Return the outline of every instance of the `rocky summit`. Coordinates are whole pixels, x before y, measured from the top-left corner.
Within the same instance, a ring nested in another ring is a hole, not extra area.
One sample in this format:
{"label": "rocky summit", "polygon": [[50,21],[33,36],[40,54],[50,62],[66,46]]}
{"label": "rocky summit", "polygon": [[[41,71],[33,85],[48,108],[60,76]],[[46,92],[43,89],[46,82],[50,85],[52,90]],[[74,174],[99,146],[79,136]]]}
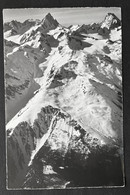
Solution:
{"label": "rocky summit", "polygon": [[60,188],[114,186],[123,186],[123,130],[122,125],[123,121],[122,110],[122,52],[121,21],[112,13],[108,13],[103,21],[99,23],[76,25],[65,27],[59,24],[49,12],[42,20],[27,20],[23,23],[15,21],[9,22],[4,24],[4,54],[5,76],[6,122],[7,146],[7,176],[8,180],[7,185],[8,189],[29,189],[36,188],[41,189],[45,188],[49,189]]}

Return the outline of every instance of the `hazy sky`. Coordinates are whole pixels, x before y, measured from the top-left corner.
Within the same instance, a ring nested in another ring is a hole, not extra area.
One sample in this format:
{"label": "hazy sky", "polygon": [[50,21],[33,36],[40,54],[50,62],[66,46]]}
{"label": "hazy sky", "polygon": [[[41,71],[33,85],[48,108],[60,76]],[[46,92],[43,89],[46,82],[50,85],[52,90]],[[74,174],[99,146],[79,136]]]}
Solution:
{"label": "hazy sky", "polygon": [[72,24],[86,24],[94,22],[101,22],[104,18],[108,12],[114,13],[120,20],[121,18],[121,10],[122,9],[113,7],[109,8],[103,7],[93,8],[87,7],[85,8],[35,8],[17,9],[4,9],[3,12],[3,18],[4,22],[8,22],[12,20],[16,20],[22,22],[26,20],[27,19],[40,19],[40,20],[44,18],[46,14],[50,12],[53,17],[61,24],[65,26],[68,26]]}

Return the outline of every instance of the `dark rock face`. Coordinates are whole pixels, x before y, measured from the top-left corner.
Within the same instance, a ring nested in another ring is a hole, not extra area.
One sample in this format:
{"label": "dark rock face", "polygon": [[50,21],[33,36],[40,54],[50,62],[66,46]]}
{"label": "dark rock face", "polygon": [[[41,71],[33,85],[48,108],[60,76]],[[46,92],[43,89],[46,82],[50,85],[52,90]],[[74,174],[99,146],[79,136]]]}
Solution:
{"label": "dark rock face", "polygon": [[[29,80],[26,80],[25,83],[21,84],[23,85],[15,86],[16,85],[13,86],[9,85],[6,87],[6,91],[7,99],[14,98],[16,93],[21,94],[22,94],[21,91],[28,87],[29,84]],[[17,78],[13,78],[13,79],[17,79],[18,80]]]}
{"label": "dark rock face", "polygon": [[9,135],[10,133],[8,129],[7,133],[8,135],[7,139],[7,143],[8,149],[7,147],[7,152],[8,176],[8,182],[9,180],[8,187],[10,188],[17,187],[21,187],[23,181],[26,173],[29,161],[31,156],[31,152],[35,149],[35,139],[40,138],[46,133],[49,127],[52,117],[57,111],[57,109],[54,109],[50,106],[47,107],[42,109],[34,123],[32,128],[27,122],[23,122],[16,126],[16,127],[13,131],[13,135]]}
{"label": "dark rock face", "polygon": [[79,27],[77,31],[76,29],[76,32],[83,33],[88,33],[86,34],[93,33],[97,33],[100,28],[100,24],[94,23],[90,25],[87,25],[83,24],[80,28]]}
{"label": "dark rock face", "polygon": [[105,28],[100,28],[98,31],[99,35],[102,35],[104,36],[107,35],[105,36],[109,35],[110,30],[108,28],[104,27]]}
{"label": "dark rock face", "polygon": [[68,36],[68,44],[70,48],[70,49],[75,50],[80,50],[86,48],[84,47],[88,47],[92,46],[92,44],[85,42],[83,42],[82,37],[83,36],[72,35],[74,34]]}
{"label": "dark rock face", "polygon": [[46,26],[47,21],[48,23],[49,21],[50,25],[54,25],[56,28],[58,24],[57,20],[54,19],[50,13],[48,13],[45,17],[44,21]]}
{"label": "dark rock face", "polygon": [[61,67],[61,69],[55,74],[51,83],[49,87],[50,89],[53,88],[55,88],[63,85],[65,84],[61,81],[64,79],[68,79],[67,80],[71,79],[75,79],[77,76],[74,72],[73,70],[69,70],[65,68],[67,68],[66,64],[65,66]]}
{"label": "dark rock face", "polygon": [[28,30],[37,23],[35,21],[31,21],[27,20],[26,21],[22,23],[15,20],[12,21],[7,23],[5,23],[3,27],[4,31],[5,32],[9,30],[11,30],[10,35],[11,36],[19,34],[19,33],[22,34],[26,32]]}
{"label": "dark rock face", "polygon": [[[73,120],[68,116],[60,112],[59,109],[48,106],[41,110],[34,123],[32,128],[27,122],[23,122],[17,126],[14,130],[12,135],[7,138],[8,148],[7,152],[8,174],[8,181],[9,179],[8,187],[11,188],[15,187],[26,188],[36,188],[40,187],[42,188],[50,186],[54,188],[61,187],[65,186],[65,183],[70,182],[68,187],[79,186],[88,186],[109,185],[110,180],[112,182],[111,185],[118,185],[122,184],[122,171],[120,158],[118,154],[118,147],[112,148],[108,146],[101,146],[99,140],[93,136],[90,132],[85,131],[77,122],[78,121]],[[50,127],[51,121],[55,117],[53,124],[51,127],[51,133],[49,137],[34,158],[31,166],[29,168],[28,165],[31,156],[31,152],[36,148],[35,140],[43,137]],[[54,172],[51,176],[49,173],[43,174],[43,169],[47,167],[47,166],[51,166]],[[57,130],[57,125],[58,127],[61,123],[61,127]],[[113,176],[116,172],[116,176],[114,179]],[[50,182],[50,178],[52,180],[53,177],[53,182]],[[105,169],[109,166],[108,170]]]}
{"label": "dark rock face", "polygon": [[28,162],[29,161],[31,152],[34,148],[34,135],[32,130],[30,126],[25,122],[24,122],[20,124],[15,128],[13,135],[8,138],[7,139],[7,147],[8,145],[7,152],[7,163],[8,167],[7,171],[8,177],[8,188],[13,187],[11,188],[20,187],[22,180],[23,182],[23,177],[25,176],[27,168]]}
{"label": "dark rock face", "polygon": [[15,20],[13,20],[10,22],[5,23],[3,27],[4,31],[5,32],[12,29],[15,30],[19,28],[17,27],[21,27],[21,23]]}
{"label": "dark rock face", "polygon": [[[106,146],[101,147],[98,139],[91,136],[91,133],[86,132],[80,125],[78,125],[76,121],[70,119],[69,124],[73,129],[66,148],[64,141],[61,143],[59,142],[54,130],[49,138],[45,144],[40,150],[35,157],[31,166],[29,167],[26,179],[25,178],[23,188],[50,188],[48,187],[55,188],[61,188],[67,184],[66,188],[67,187],[97,186],[108,185],[122,185],[123,181],[122,170],[120,158],[117,154],[117,148],[110,148]],[[54,143],[54,139],[56,144],[61,146],[56,151],[50,143]],[[45,172],[45,168],[51,167],[53,171],[52,173]],[[61,115],[57,120],[66,120],[65,115]],[[80,131],[79,136],[74,135],[74,131]],[[64,140],[65,138],[65,132],[61,132],[64,134]],[[61,136],[60,130],[58,135]]]}

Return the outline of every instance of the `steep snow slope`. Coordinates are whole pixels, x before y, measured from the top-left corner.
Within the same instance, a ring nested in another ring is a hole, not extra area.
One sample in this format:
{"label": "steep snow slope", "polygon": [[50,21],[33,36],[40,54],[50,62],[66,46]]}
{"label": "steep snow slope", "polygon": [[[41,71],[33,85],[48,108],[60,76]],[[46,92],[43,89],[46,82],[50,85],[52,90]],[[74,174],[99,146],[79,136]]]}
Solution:
{"label": "steep snow slope", "polygon": [[[48,23],[48,26],[46,26],[46,30],[55,28],[53,27],[58,24],[52,17],[48,14],[45,18],[41,23],[36,25],[32,27],[22,35],[16,35],[15,36],[15,41],[16,43],[7,40],[14,40],[14,36],[9,36],[5,42],[5,61],[6,83],[6,90],[7,94],[6,107],[8,115],[7,116],[7,121],[8,121],[23,107],[24,107],[30,98],[33,97],[33,92],[39,88],[39,85],[35,82],[34,78],[42,76],[44,71],[39,69],[39,64],[43,63],[53,47],[56,47],[58,44],[58,40],[56,40],[53,36],[41,33],[41,26],[47,25]],[[15,109],[13,109],[14,105],[15,103]],[[35,31],[33,30],[38,29]]]}
{"label": "steep snow slope", "polygon": [[[43,28],[32,28],[23,35],[21,41],[21,45],[16,47],[12,50],[8,49],[5,59],[9,61],[10,66],[6,69],[9,74],[16,77],[18,72],[18,86],[27,79],[39,86],[33,95],[27,99],[25,107],[21,107],[18,112],[8,123],[6,127],[7,131],[7,144],[8,176],[9,180],[8,187],[35,188],[39,187],[44,188],[64,188],[68,185],[72,187],[79,186],[122,185],[122,167],[120,158],[122,157],[122,84],[121,46],[121,28],[110,30],[110,39],[103,39],[103,36],[94,37],[95,34],[90,36],[85,33],[80,35],[80,31],[74,32],[72,28],[70,30],[58,25],[49,14],[42,22],[44,23],[46,18],[53,22],[53,28],[43,32]],[[78,183],[74,176],[69,173],[79,171],[77,167],[79,167],[86,180],[81,179],[80,174],[76,176],[84,183]],[[110,171],[104,170],[104,176],[96,170],[99,170],[98,163],[100,160],[104,166],[110,166]],[[83,173],[87,174],[89,169],[95,171],[89,181]],[[16,85],[15,78],[10,78],[9,82]],[[104,182],[98,178],[100,174],[105,177]],[[27,93],[30,95],[29,88]],[[114,177],[116,173],[117,170],[118,174]],[[17,71],[17,63],[19,69]],[[115,37],[114,32],[117,32]],[[111,178],[111,185],[109,179]]]}

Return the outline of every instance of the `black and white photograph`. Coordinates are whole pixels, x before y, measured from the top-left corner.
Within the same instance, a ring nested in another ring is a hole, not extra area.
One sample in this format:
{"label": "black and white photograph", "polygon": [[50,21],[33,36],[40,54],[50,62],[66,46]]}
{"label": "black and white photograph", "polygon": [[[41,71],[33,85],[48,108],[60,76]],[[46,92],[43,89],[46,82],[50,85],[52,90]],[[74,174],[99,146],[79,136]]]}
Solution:
{"label": "black and white photograph", "polygon": [[124,176],[125,178],[124,167],[123,118],[122,72],[122,28],[121,7],[69,7],[67,8],[33,8],[3,9],[3,16],[4,70],[5,94],[6,141],[6,187],[8,190],[15,189],[29,190],[34,189],[41,190],[45,189],[88,188],[125,187]]}

